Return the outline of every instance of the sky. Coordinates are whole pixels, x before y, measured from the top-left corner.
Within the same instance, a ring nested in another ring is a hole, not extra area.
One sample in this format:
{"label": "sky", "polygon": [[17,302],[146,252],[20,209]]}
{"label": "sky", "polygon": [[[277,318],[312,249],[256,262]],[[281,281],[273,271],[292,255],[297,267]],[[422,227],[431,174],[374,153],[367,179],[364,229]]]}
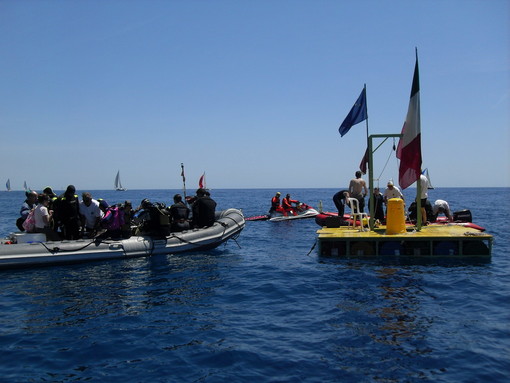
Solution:
{"label": "sky", "polygon": [[[0,185],[9,178],[13,189],[22,190],[24,180],[36,191],[49,185],[58,190],[72,183],[80,191],[113,188],[115,174],[120,170],[122,182],[127,189],[178,189],[182,187],[181,167],[184,163],[187,188],[194,189],[204,171],[208,188],[316,188],[345,188],[359,166],[366,147],[367,124],[363,121],[342,138],[337,130],[366,83],[369,134],[399,134],[407,113],[417,48],[420,71],[421,124],[423,167],[428,169],[434,187],[510,187],[510,2],[506,0],[381,1],[273,0],[162,1],[68,0],[0,0],[0,134]],[[389,179],[398,180],[398,165],[390,139],[375,152],[374,184],[384,186]]]}

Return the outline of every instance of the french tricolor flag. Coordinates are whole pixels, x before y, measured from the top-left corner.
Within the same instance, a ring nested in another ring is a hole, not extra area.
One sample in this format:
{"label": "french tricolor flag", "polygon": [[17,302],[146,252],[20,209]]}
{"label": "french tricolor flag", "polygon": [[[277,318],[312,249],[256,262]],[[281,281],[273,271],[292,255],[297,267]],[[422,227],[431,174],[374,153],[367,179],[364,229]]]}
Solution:
{"label": "french tricolor flag", "polygon": [[419,179],[421,174],[422,157],[421,150],[421,133],[420,110],[419,77],[418,58],[416,52],[416,60],[409,106],[405,122],[401,132],[402,136],[399,141],[397,149],[397,156],[400,160],[399,171],[399,184],[403,190],[408,187]]}

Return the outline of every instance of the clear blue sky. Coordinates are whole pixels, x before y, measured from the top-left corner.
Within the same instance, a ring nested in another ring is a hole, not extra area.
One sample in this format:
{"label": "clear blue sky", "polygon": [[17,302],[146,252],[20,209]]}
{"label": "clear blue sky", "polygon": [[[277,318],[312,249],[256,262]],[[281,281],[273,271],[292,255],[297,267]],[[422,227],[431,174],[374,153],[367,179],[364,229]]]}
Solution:
{"label": "clear blue sky", "polygon": [[[55,189],[74,183],[78,190],[111,188],[118,168],[126,188],[181,188],[180,163],[185,163],[188,189],[196,188],[201,173],[206,172],[208,188],[246,188],[345,187],[354,175],[366,147],[366,123],[357,125],[341,139],[338,128],[366,83],[370,133],[400,133],[409,102],[416,46],[420,64],[423,159],[435,187],[480,186],[510,186],[509,132],[510,2],[506,0],[386,1],[238,1],[104,1],[0,0],[0,122],[2,138],[0,145],[0,182],[10,179],[14,189],[21,189],[24,180],[35,190],[51,184]],[[375,173],[383,187],[389,178],[398,179],[397,164],[389,144],[378,151]]]}

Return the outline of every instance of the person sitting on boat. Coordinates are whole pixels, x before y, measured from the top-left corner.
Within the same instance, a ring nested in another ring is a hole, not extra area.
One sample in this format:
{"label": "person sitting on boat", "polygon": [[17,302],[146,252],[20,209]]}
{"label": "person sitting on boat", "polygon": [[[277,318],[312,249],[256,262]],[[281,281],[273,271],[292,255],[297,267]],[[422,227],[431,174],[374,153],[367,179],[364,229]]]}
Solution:
{"label": "person sitting on boat", "polygon": [[311,206],[301,202],[298,202],[297,206],[296,207],[297,212],[303,212],[307,210],[312,209],[312,207]]}
{"label": "person sitting on boat", "polygon": [[51,224],[53,212],[52,210],[48,210],[50,199],[48,195],[44,194],[40,194],[38,197],[38,204],[35,209],[34,212],[35,227],[34,232],[37,233],[44,233],[46,236],[46,240],[51,241],[57,241],[61,240],[60,236],[52,229]]}
{"label": "person sitting on boat", "polygon": [[143,199],[139,207],[135,211],[133,217],[133,221],[137,228],[134,232],[138,235],[146,235],[154,237],[163,238],[170,234],[170,218],[165,204],[157,202],[152,203],[147,199]]}
{"label": "person sitting on boat", "polygon": [[[380,221],[378,222],[383,223],[385,220],[385,216],[383,207],[384,201],[383,195],[380,192],[380,188],[376,187],[373,192],[372,197],[374,200],[374,219]],[[369,207],[370,205],[370,199],[369,201]]]}
{"label": "person sitting on boat", "polygon": [[215,221],[215,213],[216,203],[210,196],[206,195],[206,191],[202,188],[198,188],[196,192],[196,197],[195,201],[192,206],[192,219],[193,227],[197,228],[208,227],[213,225]]}
{"label": "person sitting on boat", "polygon": [[48,186],[43,189],[43,193],[49,196],[49,204],[48,209],[53,211],[55,202],[58,198],[59,197],[55,194],[50,186]]}
{"label": "person sitting on boat", "polygon": [[345,206],[347,203],[348,198],[350,198],[350,196],[348,190],[342,190],[338,192],[333,196],[333,201],[338,211],[338,216],[343,220],[345,208]]}
{"label": "person sitting on boat", "polygon": [[362,173],[361,171],[356,171],[355,178],[350,181],[349,188],[349,193],[351,198],[355,198],[358,199],[360,212],[364,212],[365,202],[364,198],[368,195],[368,191],[365,180],[361,179]]}
{"label": "person sitting on boat", "polygon": [[16,220],[16,225],[20,231],[25,231],[22,225],[25,220],[30,212],[37,204],[38,197],[38,193],[34,191],[30,190],[25,192],[26,198],[22,205],[20,209],[20,217]]}
{"label": "person sitting on boat", "polygon": [[79,205],[79,211],[81,216],[81,220],[82,236],[86,236],[89,238],[93,238],[96,234],[100,226],[100,222],[103,216],[103,212],[100,208],[100,204],[97,200],[93,199],[91,193],[85,191],[82,195],[82,200]]}
{"label": "person sitting on boat", "polygon": [[132,222],[134,214],[134,210],[132,209],[132,205],[131,201],[127,200],[126,200],[120,209],[122,212],[124,216],[124,223],[121,228],[122,234],[122,238],[126,239],[131,237],[132,233]]}
{"label": "person sitting on boat", "polygon": [[285,212],[280,203],[280,199],[281,193],[279,192],[277,192],[273,198],[272,196],[271,203],[271,207],[269,211],[269,213],[270,215],[275,212],[279,212],[280,213],[285,214]]}
{"label": "person sitting on boat", "polygon": [[431,222],[436,221],[439,214],[444,214],[447,218],[449,222],[453,222],[453,218],[449,205],[447,201],[437,199],[432,207],[433,215],[431,218]]}
{"label": "person sitting on boat", "polygon": [[96,239],[101,240],[109,238],[116,240],[122,238],[122,226],[124,223],[124,214],[120,210],[119,206],[110,206],[105,200],[101,200],[100,207],[104,214],[100,221],[100,225],[105,231],[96,237]]}
{"label": "person sitting on boat", "polygon": [[79,239],[80,235],[80,224],[81,220],[79,210],[79,201],[78,197],[75,193],[76,189],[73,185],[69,185],[66,190],[55,202],[55,217],[61,225],[64,239],[70,240]]}
{"label": "person sitting on boat", "polygon": [[[282,201],[282,207],[284,211],[284,215],[287,216],[289,212],[295,216],[297,216],[298,215],[295,208],[299,203],[299,201],[297,200],[293,200],[290,198],[290,194],[286,194],[286,196]],[[296,204],[293,207],[292,204]]]}
{"label": "person sitting on boat", "polygon": [[190,229],[190,225],[189,218],[190,210],[183,201],[181,194],[175,194],[173,198],[174,203],[168,209],[168,213],[170,217],[171,222],[171,226],[170,228],[171,232],[179,232]]}

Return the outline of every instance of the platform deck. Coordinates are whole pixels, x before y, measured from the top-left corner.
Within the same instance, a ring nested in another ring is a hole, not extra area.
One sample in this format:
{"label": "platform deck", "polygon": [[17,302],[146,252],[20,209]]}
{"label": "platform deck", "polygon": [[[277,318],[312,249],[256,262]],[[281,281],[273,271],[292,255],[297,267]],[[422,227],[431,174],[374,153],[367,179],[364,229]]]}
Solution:
{"label": "platform deck", "polygon": [[431,225],[422,227],[420,231],[416,231],[415,228],[407,228],[406,232],[395,234],[386,234],[386,227],[382,226],[371,231],[360,231],[358,227],[323,228],[317,231],[318,237],[320,254],[327,256],[362,256],[397,255],[420,256],[491,256],[493,236],[472,228],[456,225],[444,225]]}

